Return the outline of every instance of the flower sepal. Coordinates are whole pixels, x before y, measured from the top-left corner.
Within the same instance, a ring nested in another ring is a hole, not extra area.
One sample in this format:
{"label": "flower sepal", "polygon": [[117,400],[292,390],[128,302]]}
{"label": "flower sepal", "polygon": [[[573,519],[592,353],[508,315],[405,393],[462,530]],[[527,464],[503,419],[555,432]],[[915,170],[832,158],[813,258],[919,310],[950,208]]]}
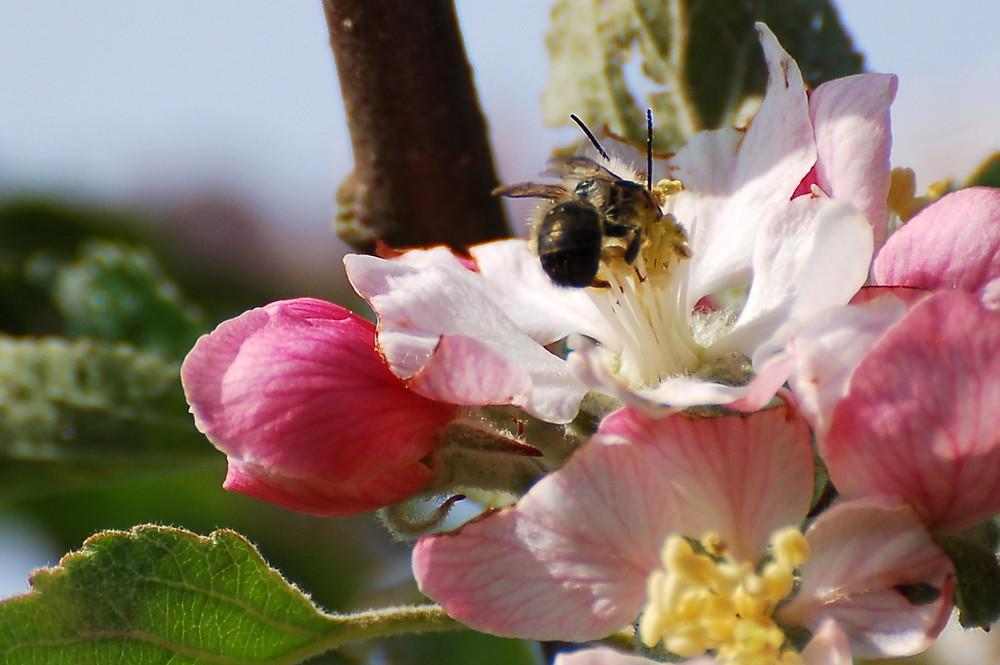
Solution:
{"label": "flower sepal", "polygon": [[400,540],[411,540],[442,529],[457,501],[468,498],[487,508],[509,505],[520,498],[544,475],[562,463],[584,440],[574,435],[569,427],[555,426],[529,417],[514,408],[464,408],[445,429],[434,457],[435,478],[419,492],[380,511],[380,518],[384,526]]}
{"label": "flower sepal", "polygon": [[956,569],[956,582],[955,605],[959,611],[958,620],[965,629],[978,628],[989,630],[1000,618],[1000,566],[997,561],[996,550],[1000,540],[1000,526],[992,520],[977,527],[957,534],[939,535],[936,539],[938,544],[950,558]]}

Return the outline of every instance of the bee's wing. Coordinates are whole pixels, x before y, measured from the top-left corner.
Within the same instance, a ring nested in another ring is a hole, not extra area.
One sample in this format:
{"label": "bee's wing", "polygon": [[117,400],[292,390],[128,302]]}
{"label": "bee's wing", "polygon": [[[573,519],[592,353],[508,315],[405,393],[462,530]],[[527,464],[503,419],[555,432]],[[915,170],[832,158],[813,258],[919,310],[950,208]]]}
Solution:
{"label": "bee's wing", "polygon": [[608,169],[587,157],[578,155],[567,158],[559,158],[550,160],[548,167],[543,175],[579,180],[594,179],[610,182],[617,182],[622,179]]}
{"label": "bee's wing", "polygon": [[563,186],[559,184],[553,184],[529,182],[523,182],[498,187],[491,191],[494,196],[503,196],[515,198],[526,197],[530,197],[543,198],[553,200],[564,198],[568,195],[568,190]]}

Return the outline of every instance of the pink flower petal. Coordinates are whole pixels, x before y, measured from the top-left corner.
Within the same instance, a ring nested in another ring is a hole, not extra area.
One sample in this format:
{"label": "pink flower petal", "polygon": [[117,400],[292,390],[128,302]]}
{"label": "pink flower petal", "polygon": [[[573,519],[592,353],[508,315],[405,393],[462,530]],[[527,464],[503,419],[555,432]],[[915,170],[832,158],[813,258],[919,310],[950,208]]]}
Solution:
{"label": "pink flower petal", "polygon": [[892,235],[874,261],[872,273],[876,284],[910,286],[929,290],[944,289],[959,289],[975,294],[989,309],[1000,309],[1000,189],[973,187],[948,194],[919,213]]}
{"label": "pink flower petal", "polygon": [[805,665],[850,665],[854,663],[847,637],[834,620],[827,619],[821,622],[818,630],[816,630],[802,654]]}
{"label": "pink flower petal", "polygon": [[[866,658],[895,657],[915,654],[924,649],[943,628],[950,614],[953,570],[951,562],[936,545],[913,511],[897,500],[870,498],[840,503],[822,514],[806,533],[813,555],[801,568],[802,581],[798,594],[779,610],[777,617],[785,625],[802,625],[816,631],[828,617],[834,619],[847,636],[855,656]],[[917,595],[908,597],[908,588],[928,592],[926,602]]]}
{"label": "pink flower petal", "polygon": [[330,517],[354,515],[372,511],[406,499],[422,489],[433,480],[435,472],[424,464],[416,463],[396,469],[389,469],[375,478],[358,481],[334,481],[321,475],[294,477],[279,474],[272,466],[246,463],[231,458],[226,478],[223,484],[224,489],[252,496],[289,509],[305,513]]}
{"label": "pink flower petal", "polygon": [[886,202],[889,188],[891,135],[889,107],[895,96],[898,83],[896,76],[881,74],[860,74],[823,83],[809,96],[809,106],[818,153],[816,175],[820,188],[833,198],[850,202],[866,217],[874,229],[876,246],[881,246],[885,239],[888,214]]}
{"label": "pink flower petal", "polygon": [[758,230],[770,217],[777,206],[790,200],[799,183],[814,164],[817,158],[804,85],[797,65],[783,49],[766,26],[758,23],[757,27],[769,72],[769,81],[761,107],[745,133],[730,128],[696,134],[673,160],[673,175],[684,183],[686,190],[673,199],[673,212],[689,232],[692,252],[689,304],[693,306],[702,297],[749,281],[752,267],[752,255]]}
{"label": "pink flower petal", "polygon": [[540,480],[518,504],[465,525],[458,532],[421,539],[413,553],[413,572],[423,592],[442,605],[450,615],[471,626],[491,633],[537,639],[588,640],[602,637],[634,622],[645,601],[646,577],[658,564],[659,550],[666,535],[675,531],[697,537],[710,530],[722,534],[734,555],[756,560],[763,552],[772,529],[802,520],[812,494],[812,451],[808,429],[784,407],[743,417],[693,419],[681,414],[658,420],[625,408],[606,418],[596,439],[572,456],[564,467]]}
{"label": "pink flower petal", "polygon": [[810,422],[819,438],[824,437],[837,404],[846,395],[853,372],[869,350],[906,312],[906,305],[891,294],[864,304],[832,308],[817,315],[795,332],[787,346],[787,355],[794,367],[789,382],[799,407]]}
{"label": "pink flower petal", "polygon": [[589,446],[573,456],[564,468],[542,479],[515,507],[504,509],[462,526],[459,532],[424,538],[415,545],[412,569],[423,593],[441,604],[450,615],[474,628],[495,634],[535,639],[583,641],[601,638],[634,622],[644,602],[646,574],[656,566],[660,540],[677,510],[666,480],[650,472],[649,462],[636,446]]}
{"label": "pink flower petal", "polygon": [[[422,460],[433,450],[445,425],[454,417],[454,407],[417,396],[390,372],[374,348],[374,326],[342,308],[316,299],[304,298],[273,303],[222,323],[214,332],[201,338],[185,360],[180,374],[197,427],[231,459],[231,487],[285,505],[303,500],[321,514],[347,514],[339,496],[347,486],[352,493],[386,496],[388,487],[398,488],[395,498],[380,505],[405,498],[428,483],[432,474]],[[309,498],[281,500],[295,492],[296,486]],[[329,494],[325,509],[317,498],[324,490]],[[371,510],[369,501],[349,512]],[[260,478],[260,487],[251,491],[252,477]]]}
{"label": "pink flower petal", "polygon": [[[405,257],[410,260],[424,256],[424,265],[411,265],[406,260],[388,261],[367,256],[350,255],[345,258],[349,278],[357,291],[369,302],[379,317],[378,345],[393,371],[405,380],[424,372],[417,384],[431,390],[475,377],[476,389],[465,396],[458,390],[425,393],[430,397],[467,405],[515,404],[541,419],[551,422],[568,422],[574,417],[586,388],[570,371],[565,362],[542,346],[553,339],[536,340],[525,333],[500,305],[496,292],[500,286],[461,266],[432,262],[429,255]],[[443,343],[447,350],[432,360],[447,335],[466,340]],[[477,340],[480,349],[490,349],[488,354],[469,353],[471,340]],[[510,395],[513,387],[518,389],[517,395]]]}
{"label": "pink flower petal", "polygon": [[813,472],[811,436],[805,423],[788,407],[779,407],[742,416],[707,418],[690,418],[681,414],[659,420],[640,412],[623,410],[609,416],[602,424],[596,440],[602,443],[641,446],[656,454],[655,467],[680,497],[682,512],[671,518],[671,529],[661,532],[661,538],[674,531],[697,539],[709,530],[719,533],[726,542],[733,557],[739,560],[756,561],[763,555],[772,532],[779,527],[800,523],[805,516],[812,498]]}
{"label": "pink flower petal", "polygon": [[934,531],[951,531],[970,527],[1000,512],[1000,420],[1000,315],[981,308],[971,295],[947,290],[919,303],[870,350],[851,378],[849,394],[837,404],[828,435],[820,439],[820,449],[836,486],[846,496],[881,494],[898,496],[910,503]]}

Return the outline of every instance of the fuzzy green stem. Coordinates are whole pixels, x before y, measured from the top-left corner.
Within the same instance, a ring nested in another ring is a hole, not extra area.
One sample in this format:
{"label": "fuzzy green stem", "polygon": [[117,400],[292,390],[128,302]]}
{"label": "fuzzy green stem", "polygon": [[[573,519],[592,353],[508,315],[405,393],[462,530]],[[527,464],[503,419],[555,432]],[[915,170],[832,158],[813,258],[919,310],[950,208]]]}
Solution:
{"label": "fuzzy green stem", "polygon": [[399,635],[467,629],[466,627],[445,614],[444,610],[438,605],[423,605],[419,606],[404,606],[365,611],[352,614],[329,616],[330,630],[324,637],[270,662],[269,665],[292,665],[351,643],[377,638]]}

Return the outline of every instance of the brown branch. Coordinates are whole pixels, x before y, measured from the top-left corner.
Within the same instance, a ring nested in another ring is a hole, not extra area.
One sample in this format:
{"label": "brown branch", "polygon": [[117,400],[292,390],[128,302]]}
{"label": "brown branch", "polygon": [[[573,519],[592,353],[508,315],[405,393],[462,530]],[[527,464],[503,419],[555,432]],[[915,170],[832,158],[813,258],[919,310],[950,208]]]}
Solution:
{"label": "brown branch", "polygon": [[500,202],[489,194],[497,180],[483,116],[480,111],[451,0],[323,0],[350,131],[355,168],[338,193],[338,234],[359,250],[371,251],[377,237],[395,248],[444,243],[456,249],[509,235]]}

